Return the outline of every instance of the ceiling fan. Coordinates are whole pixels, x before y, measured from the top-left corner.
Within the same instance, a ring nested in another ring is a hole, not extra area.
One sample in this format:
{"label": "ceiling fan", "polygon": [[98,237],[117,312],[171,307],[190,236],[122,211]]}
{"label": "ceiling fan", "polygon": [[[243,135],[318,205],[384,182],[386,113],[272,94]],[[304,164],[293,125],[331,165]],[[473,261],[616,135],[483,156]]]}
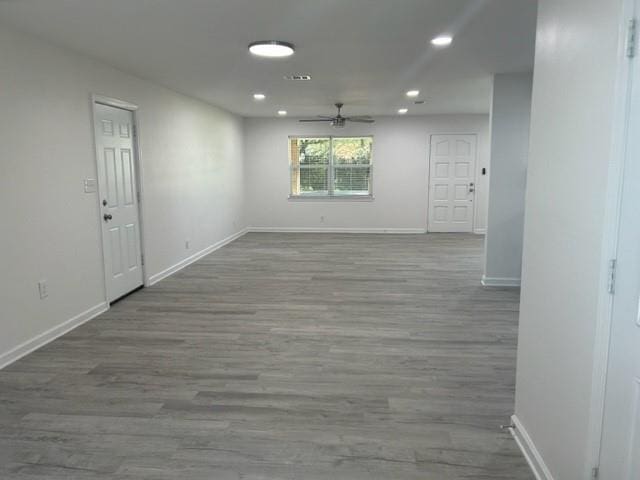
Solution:
{"label": "ceiling fan", "polygon": [[341,115],[341,110],[343,106],[343,103],[335,103],[335,107],[339,110],[338,111],[336,116],[330,116],[318,115],[317,118],[307,119],[300,119],[299,122],[330,122],[332,126],[336,128],[340,128],[344,127],[347,121],[353,122],[364,123],[374,123],[375,120],[369,116],[345,116],[347,117]]}

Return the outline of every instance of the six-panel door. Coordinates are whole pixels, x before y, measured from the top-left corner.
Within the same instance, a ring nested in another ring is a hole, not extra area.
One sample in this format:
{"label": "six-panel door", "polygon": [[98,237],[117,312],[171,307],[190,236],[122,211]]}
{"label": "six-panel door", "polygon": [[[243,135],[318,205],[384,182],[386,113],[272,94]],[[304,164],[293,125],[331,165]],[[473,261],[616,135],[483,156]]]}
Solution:
{"label": "six-panel door", "polygon": [[140,228],[139,219],[133,125],[133,114],[129,111],[96,103],[95,108],[96,139],[98,158],[98,177],[101,197],[100,202],[105,266],[108,300],[112,301],[143,285],[143,275],[141,264]]}
{"label": "six-panel door", "polygon": [[[606,384],[600,466],[600,479],[605,480],[640,480],[640,276],[638,272],[640,265],[640,229],[638,195],[640,191],[640,139],[638,135],[640,128],[640,62],[634,62],[632,69],[633,81],[631,89],[627,140],[618,235],[617,255],[608,359],[609,363]],[[640,1],[636,1],[635,11],[640,13]]]}

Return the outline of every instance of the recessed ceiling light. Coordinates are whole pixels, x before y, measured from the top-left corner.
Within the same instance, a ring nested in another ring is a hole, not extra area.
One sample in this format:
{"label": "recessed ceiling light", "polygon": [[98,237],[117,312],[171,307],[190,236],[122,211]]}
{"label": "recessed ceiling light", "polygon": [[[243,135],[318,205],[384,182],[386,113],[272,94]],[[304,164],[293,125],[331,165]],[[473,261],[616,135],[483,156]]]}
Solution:
{"label": "recessed ceiling light", "polygon": [[417,97],[420,93],[420,91],[418,90],[410,90],[406,92],[406,95],[409,97]]}
{"label": "recessed ceiling light", "polygon": [[408,109],[406,108],[402,108],[398,110],[398,114],[403,115],[407,113],[408,113]]}
{"label": "recessed ceiling light", "polygon": [[450,45],[452,42],[452,37],[448,35],[443,35],[435,37],[431,41],[431,42],[434,46],[438,46],[442,47]]}
{"label": "recessed ceiling light", "polygon": [[285,116],[287,115],[287,111],[285,110],[280,110],[277,112],[279,116]]}
{"label": "recessed ceiling light", "polygon": [[258,41],[260,42],[255,42],[249,45],[249,50],[252,54],[263,57],[275,58],[292,56],[295,50],[294,45],[286,42],[278,41]]}
{"label": "recessed ceiling light", "polygon": [[255,93],[253,96],[254,99],[260,101],[265,99],[267,97],[264,94],[260,93]]}

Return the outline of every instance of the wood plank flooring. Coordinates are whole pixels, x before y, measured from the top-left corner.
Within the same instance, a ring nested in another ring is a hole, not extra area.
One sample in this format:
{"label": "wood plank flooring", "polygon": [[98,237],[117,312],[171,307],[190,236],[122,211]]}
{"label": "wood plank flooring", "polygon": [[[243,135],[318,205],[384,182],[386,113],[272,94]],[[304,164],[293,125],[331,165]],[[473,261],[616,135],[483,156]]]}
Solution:
{"label": "wood plank flooring", "polygon": [[155,286],[135,293],[113,306],[109,312],[0,371],[0,479],[289,480],[476,480],[489,479],[530,480],[534,479],[510,435],[499,430],[513,412],[518,296],[517,290],[485,289],[480,286],[483,238],[469,235],[381,235],[249,234]]}

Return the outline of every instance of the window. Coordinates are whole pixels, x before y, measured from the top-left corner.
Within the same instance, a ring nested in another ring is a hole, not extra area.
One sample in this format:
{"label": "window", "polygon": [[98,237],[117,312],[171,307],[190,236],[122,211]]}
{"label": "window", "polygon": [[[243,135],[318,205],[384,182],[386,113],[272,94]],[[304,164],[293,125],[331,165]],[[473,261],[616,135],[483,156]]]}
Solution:
{"label": "window", "polygon": [[373,137],[290,137],[289,142],[289,147],[291,179],[291,197],[368,197],[372,195],[371,183],[372,173],[372,153]]}

